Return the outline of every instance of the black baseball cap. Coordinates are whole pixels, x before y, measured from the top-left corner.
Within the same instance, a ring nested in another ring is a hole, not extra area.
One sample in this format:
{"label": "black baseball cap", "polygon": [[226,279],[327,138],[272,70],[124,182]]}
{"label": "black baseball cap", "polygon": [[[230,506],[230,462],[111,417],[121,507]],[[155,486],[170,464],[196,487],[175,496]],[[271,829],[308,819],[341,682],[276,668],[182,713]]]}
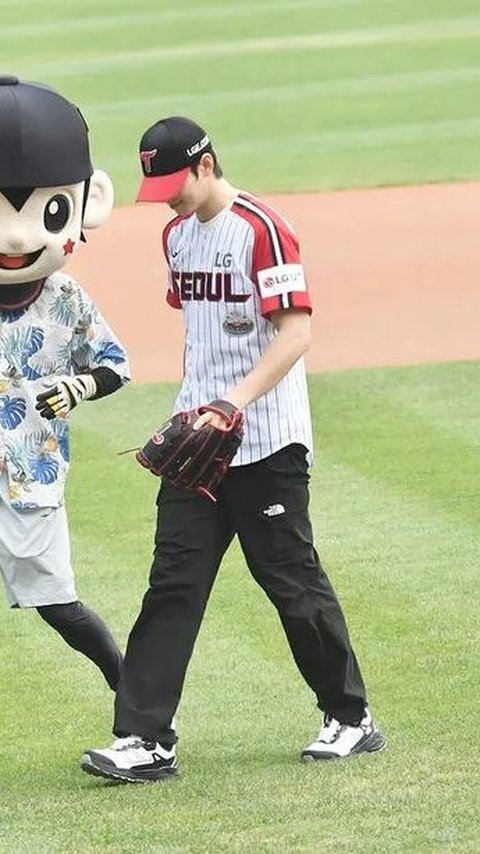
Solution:
{"label": "black baseball cap", "polygon": [[175,197],[181,190],[187,178],[191,165],[196,162],[203,153],[213,151],[210,139],[205,130],[193,121],[184,117],[174,116],[160,120],[146,130],[141,138],[139,152],[144,177],[137,196],[137,201],[158,202],[165,202]]}
{"label": "black baseball cap", "polygon": [[80,183],[92,175],[93,169],[90,159],[87,124],[78,108],[54,90],[41,84],[21,81],[16,76],[0,75],[0,187],[48,187]]}

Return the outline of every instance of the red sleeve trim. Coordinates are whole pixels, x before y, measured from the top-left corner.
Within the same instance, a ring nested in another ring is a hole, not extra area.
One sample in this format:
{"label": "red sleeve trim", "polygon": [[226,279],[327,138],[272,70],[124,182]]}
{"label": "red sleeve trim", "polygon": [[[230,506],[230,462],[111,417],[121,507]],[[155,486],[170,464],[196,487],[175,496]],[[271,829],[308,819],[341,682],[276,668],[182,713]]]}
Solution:
{"label": "red sleeve trim", "polygon": [[259,296],[262,315],[266,317],[274,311],[291,308],[307,309],[311,314],[312,308],[305,279],[301,290],[289,290],[287,285],[284,293],[266,297],[262,295],[259,283],[259,275],[262,271],[287,265],[302,266],[297,236],[287,221],[263,201],[243,192],[237,196],[233,207],[236,214],[248,221],[254,232],[251,277],[256,287]]}
{"label": "red sleeve trim", "polygon": [[261,300],[261,311],[263,316],[267,318],[274,312],[279,310],[298,309],[305,309],[312,315],[312,306],[308,292],[291,292],[286,295],[278,295],[265,299]]}
{"label": "red sleeve trim", "polygon": [[162,237],[162,244],[165,257],[167,261],[169,261],[168,254],[168,238],[174,226],[175,226],[181,221],[181,217],[176,216],[171,220],[167,223],[163,230]]}
{"label": "red sleeve trim", "polygon": [[238,195],[233,206],[235,213],[248,221],[252,227],[255,235],[254,240],[252,264],[252,278],[256,283],[258,270],[260,270],[287,263],[300,263],[298,239],[289,225],[278,213],[261,201],[252,196],[243,193]]}
{"label": "red sleeve trim", "polygon": [[172,272],[170,268],[170,264],[168,250],[168,239],[170,234],[174,227],[181,223],[182,217],[176,216],[166,224],[163,230],[162,237],[162,242],[164,254],[167,262],[169,275],[169,285],[167,290],[166,299],[167,304],[173,308],[178,309],[182,308],[180,297],[175,283],[172,278]]}
{"label": "red sleeve trim", "polygon": [[167,290],[166,299],[168,305],[173,308],[178,309],[182,308],[181,302],[178,294],[169,289]]}

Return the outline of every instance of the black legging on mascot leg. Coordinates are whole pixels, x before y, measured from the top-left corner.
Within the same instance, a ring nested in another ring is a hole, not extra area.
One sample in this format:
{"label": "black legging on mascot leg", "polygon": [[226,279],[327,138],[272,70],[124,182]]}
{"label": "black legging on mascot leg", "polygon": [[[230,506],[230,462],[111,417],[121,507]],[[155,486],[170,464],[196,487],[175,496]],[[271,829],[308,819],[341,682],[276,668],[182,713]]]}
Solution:
{"label": "black legging on mascot leg", "polygon": [[122,660],[122,655],[113,637],[105,624],[98,615],[85,606],[82,602],[76,601],[71,603],[40,606],[36,609],[42,619],[58,632],[70,647],[82,653],[96,664],[103,674],[110,688],[115,691],[117,688]]}

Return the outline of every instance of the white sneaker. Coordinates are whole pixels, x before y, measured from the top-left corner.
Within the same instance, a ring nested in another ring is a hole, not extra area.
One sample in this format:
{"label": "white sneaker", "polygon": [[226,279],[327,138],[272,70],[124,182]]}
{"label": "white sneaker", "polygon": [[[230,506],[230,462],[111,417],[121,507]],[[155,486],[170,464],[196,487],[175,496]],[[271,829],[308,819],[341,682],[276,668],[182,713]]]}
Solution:
{"label": "white sneaker", "polygon": [[301,757],[305,761],[337,759],[350,757],[363,752],[376,752],[385,747],[386,741],[375,725],[370,713],[367,709],[359,725],[355,726],[343,724],[331,716],[326,714],[324,718],[324,723],[316,740],[302,751]]}
{"label": "white sneaker", "polygon": [[92,775],[130,782],[144,782],[155,781],[178,774],[175,745],[168,747],[163,747],[160,743],[140,736],[132,735],[127,737],[117,739],[109,748],[89,750],[84,753],[81,760],[81,769]]}

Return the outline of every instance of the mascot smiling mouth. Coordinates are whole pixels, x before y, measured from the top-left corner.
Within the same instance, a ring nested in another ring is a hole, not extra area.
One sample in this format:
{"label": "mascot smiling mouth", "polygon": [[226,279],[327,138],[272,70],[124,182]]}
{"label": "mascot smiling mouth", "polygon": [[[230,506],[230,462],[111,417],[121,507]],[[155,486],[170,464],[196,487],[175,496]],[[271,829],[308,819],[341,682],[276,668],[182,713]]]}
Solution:
{"label": "mascot smiling mouth", "polygon": [[44,250],[44,246],[39,250],[34,252],[23,254],[13,254],[0,253],[0,268],[13,270],[18,269],[26,268],[32,265],[40,256]]}

